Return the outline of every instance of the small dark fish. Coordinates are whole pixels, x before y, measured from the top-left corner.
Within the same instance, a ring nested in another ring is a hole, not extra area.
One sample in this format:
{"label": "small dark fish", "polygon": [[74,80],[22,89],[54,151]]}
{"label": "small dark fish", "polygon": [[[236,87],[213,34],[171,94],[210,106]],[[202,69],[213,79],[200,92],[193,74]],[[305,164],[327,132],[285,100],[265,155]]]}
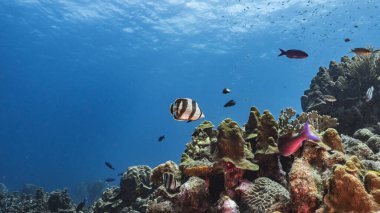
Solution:
{"label": "small dark fish", "polygon": [[165,139],[165,135],[163,135],[159,137],[158,140],[160,142],[161,142]]}
{"label": "small dark fish", "polygon": [[115,180],[115,178],[108,178],[104,180],[106,181],[104,182],[109,182],[107,183],[111,182],[114,182]]}
{"label": "small dark fish", "polygon": [[228,101],[225,105],[224,103],[224,107],[231,107],[237,104],[236,103],[234,100],[232,100]]}
{"label": "small dark fish", "polygon": [[82,201],[78,204],[76,208],[76,212],[78,212],[82,210],[83,210],[83,209],[85,205],[87,200],[85,199],[87,198],[83,199],[83,201]]}
{"label": "small dark fish", "polygon": [[112,165],[112,164],[106,161],[105,164],[107,167],[113,170],[115,170],[115,169]]}
{"label": "small dark fish", "polygon": [[223,94],[227,94],[231,92],[230,89],[226,88],[224,88],[222,92]]}
{"label": "small dark fish", "polygon": [[344,42],[350,42],[352,40],[350,38],[346,38],[345,37]]}
{"label": "small dark fish", "polygon": [[169,190],[173,191],[177,189],[180,185],[179,181],[176,180],[173,173],[164,172],[162,176],[163,180],[164,187]]}
{"label": "small dark fish", "polygon": [[184,121],[193,121],[198,120],[205,117],[205,116],[199,107],[198,103],[195,101],[189,98],[179,98],[175,100],[175,103],[171,104],[170,108],[170,112],[173,116],[175,120]]}
{"label": "small dark fish", "polygon": [[309,126],[308,121],[306,121],[302,132],[296,136],[292,135],[288,135],[287,137],[283,137],[279,138],[278,145],[279,150],[282,156],[289,156],[296,152],[302,145],[302,143],[306,140],[320,141],[320,138],[311,131]]}
{"label": "small dark fish", "polygon": [[285,51],[281,49],[280,48],[281,53],[277,56],[281,56],[284,55],[288,57],[288,58],[301,59],[309,57],[307,56],[309,55],[305,52],[301,50],[297,50],[293,49]]}

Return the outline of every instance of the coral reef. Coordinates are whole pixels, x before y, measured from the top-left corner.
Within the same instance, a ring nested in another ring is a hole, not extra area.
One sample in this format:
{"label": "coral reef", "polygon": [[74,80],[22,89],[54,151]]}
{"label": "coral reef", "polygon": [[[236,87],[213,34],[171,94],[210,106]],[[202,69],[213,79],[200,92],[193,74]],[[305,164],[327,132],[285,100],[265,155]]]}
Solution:
{"label": "coral reef", "polygon": [[301,158],[295,160],[292,167],[291,171],[289,175],[289,179],[290,191],[292,199],[292,207],[295,212],[305,213],[310,212],[314,212],[316,209],[321,199],[321,196],[318,191],[316,178],[314,178],[313,173],[314,173],[313,169],[309,163]]}
{"label": "coral reef", "polygon": [[[236,191],[241,195],[239,208],[241,212],[264,212],[283,211],[287,209],[287,205],[290,200],[290,196],[288,191],[284,187],[268,178],[262,177],[256,179],[253,183],[246,181],[242,182],[237,188]],[[268,210],[271,209],[271,211]]]}
{"label": "coral reef", "polygon": [[[256,107],[251,107],[248,122],[242,128],[230,119],[223,120],[217,128],[210,121],[204,121],[195,129],[190,142],[186,146],[179,165],[172,161],[168,161],[157,166],[153,169],[147,166],[133,166],[128,168],[121,178],[119,187],[107,188],[102,195],[86,212],[94,213],[113,212],[126,212],[137,213],[142,212],[157,213],[198,212],[202,213],[287,212],[380,212],[380,126],[357,130],[353,136],[341,135],[333,127],[337,125],[337,120],[329,116],[320,115],[313,111],[294,118],[296,112],[289,108],[282,111],[277,121],[268,110],[261,114]],[[0,212],[75,212],[75,207],[65,190],[46,193],[32,185],[24,187],[26,192],[35,194],[0,192]],[[317,142],[306,140],[298,151],[292,156],[281,156],[278,150],[278,142],[290,134],[299,133],[300,127],[308,120],[322,140]],[[174,190],[164,185],[162,175],[170,172],[181,185]]]}
{"label": "coral reef", "polygon": [[225,162],[230,162],[234,164],[238,168],[245,170],[257,171],[260,168],[255,164],[248,160],[249,158],[253,159],[253,153],[245,148],[246,144],[243,138],[243,132],[239,125],[235,122],[230,119],[226,119],[219,125],[218,129],[217,142],[216,159],[222,160]]}
{"label": "coral reef", "polygon": [[[357,130],[353,137],[342,135],[333,127],[337,125],[337,119],[314,112],[303,113],[294,119],[296,112],[289,108],[282,111],[277,121],[268,110],[261,114],[256,107],[251,107],[249,118],[243,129],[231,119],[224,119],[217,128],[209,121],[204,121],[195,129],[190,142],[186,146],[179,165],[172,161],[168,161],[151,169],[147,166],[136,166],[128,168],[121,179],[119,187],[109,188],[104,191],[101,198],[95,202],[88,211],[92,213],[109,212],[147,212],[152,213],[201,212],[222,213],[258,212],[375,212],[380,210],[380,179],[379,175],[380,165],[379,140],[380,126]],[[281,156],[278,150],[278,140],[284,136],[298,132],[307,119],[321,138],[320,142],[305,141],[301,149],[290,157]],[[73,208],[65,192],[54,192],[49,196],[38,189],[35,198],[25,195],[25,203],[30,202],[41,211]],[[164,173],[171,173],[181,185],[174,190],[165,188],[162,177]],[[4,196],[0,194],[0,202]]]}
{"label": "coral reef", "polygon": [[[345,134],[353,134],[357,129],[376,125],[380,118],[380,100],[378,97],[380,85],[380,58],[374,55],[370,57],[354,56],[351,61],[347,56],[342,57],[340,64],[333,61],[330,62],[329,68],[320,67],[319,71],[311,82],[310,89],[306,90],[301,98],[302,109],[307,112],[315,110],[322,114],[329,115],[338,119],[340,124],[337,128],[338,132]],[[368,88],[375,87],[372,100],[367,103],[364,97]],[[324,95],[331,95],[337,98],[335,102],[326,101]]]}
{"label": "coral reef", "polygon": [[148,201],[145,199],[149,197],[154,190],[153,186],[150,179],[152,172],[151,168],[147,166],[133,166],[128,168],[127,172],[124,173],[120,181],[120,188],[110,188],[103,192],[102,198],[96,201],[92,206],[91,211],[95,213],[99,212],[111,212],[140,211],[145,212],[147,208],[146,202]]}
{"label": "coral reef", "polygon": [[372,174],[368,174],[365,178],[369,192],[366,189],[362,181],[365,174],[365,167],[356,156],[352,156],[345,165],[337,165],[334,169],[331,179],[329,181],[328,194],[324,198],[325,210],[332,212],[373,212],[380,211],[380,204],[371,193],[378,195],[379,187],[379,181],[378,177]]}
{"label": "coral reef", "polygon": [[35,192],[34,196],[30,194],[21,193],[15,192],[10,192],[0,193],[0,213],[13,213],[36,212],[75,212],[75,205],[71,201],[71,199],[68,194],[67,190],[57,191],[50,193],[45,193],[42,188],[38,188]]}
{"label": "coral reef", "polygon": [[165,173],[172,173],[178,179],[179,176],[180,178],[180,172],[178,166],[175,162],[171,161],[166,161],[168,162],[159,165],[152,170],[150,177],[150,181],[154,184],[158,186],[163,184],[162,175]]}

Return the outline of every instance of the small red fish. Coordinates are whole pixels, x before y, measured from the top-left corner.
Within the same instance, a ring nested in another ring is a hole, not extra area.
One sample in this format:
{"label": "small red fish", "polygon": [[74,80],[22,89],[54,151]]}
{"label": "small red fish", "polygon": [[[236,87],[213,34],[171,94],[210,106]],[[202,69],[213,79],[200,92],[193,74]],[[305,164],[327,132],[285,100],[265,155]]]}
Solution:
{"label": "small red fish", "polygon": [[281,154],[281,155],[285,156],[289,156],[296,152],[302,145],[303,141],[307,140],[320,141],[320,138],[311,131],[307,120],[304,125],[303,130],[299,135],[290,137],[282,138],[283,139],[280,138],[278,142],[278,147]]}
{"label": "small red fish", "polygon": [[281,49],[280,48],[281,53],[277,56],[281,56],[284,55],[288,57],[288,58],[301,59],[308,57],[308,54],[305,52],[301,50],[297,50],[293,49],[285,51]]}

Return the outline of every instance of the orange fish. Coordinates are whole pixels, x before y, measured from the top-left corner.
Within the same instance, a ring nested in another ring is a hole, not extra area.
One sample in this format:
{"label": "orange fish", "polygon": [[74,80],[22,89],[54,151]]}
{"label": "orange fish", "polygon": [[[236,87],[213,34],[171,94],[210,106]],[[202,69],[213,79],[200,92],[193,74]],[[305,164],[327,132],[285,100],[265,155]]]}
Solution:
{"label": "orange fish", "polygon": [[355,48],[350,50],[352,51],[350,52],[353,52],[358,55],[363,56],[368,56],[372,54],[373,52],[373,51],[367,48]]}

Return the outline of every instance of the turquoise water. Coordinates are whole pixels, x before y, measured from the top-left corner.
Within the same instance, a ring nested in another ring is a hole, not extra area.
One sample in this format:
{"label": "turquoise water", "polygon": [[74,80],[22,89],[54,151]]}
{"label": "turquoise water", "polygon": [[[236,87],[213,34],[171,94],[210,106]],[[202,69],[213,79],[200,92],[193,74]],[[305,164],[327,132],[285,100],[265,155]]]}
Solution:
{"label": "turquoise water", "polygon": [[[92,182],[117,177],[117,173],[126,170],[128,166],[145,164],[153,167],[168,160],[178,162],[193,131],[200,121],[190,123],[175,121],[169,113],[169,106],[178,97],[192,98],[197,101],[208,120],[217,125],[226,117],[230,117],[242,125],[247,121],[250,106],[257,106],[260,110],[269,109],[277,116],[281,109],[291,106],[301,113],[300,98],[320,66],[328,66],[330,60],[338,60],[345,55],[353,56],[351,48],[372,46],[380,49],[379,25],[380,18],[378,1],[299,0],[277,1],[184,1],[180,0],[142,1],[81,1],[15,0],[0,2],[0,181],[12,190],[19,190],[24,183],[33,183],[44,187],[48,190],[66,187],[72,188],[80,182]],[[280,49],[298,49],[308,52],[309,58],[296,60],[278,56]],[[229,99],[234,99],[238,104],[229,108],[222,107]],[[104,165],[105,160],[111,162],[116,169],[112,171]],[[230,88],[232,92],[226,95],[221,94],[224,87]],[[165,135],[163,142],[157,142],[160,135]],[[344,42],[344,38],[350,38],[351,42]]]}

